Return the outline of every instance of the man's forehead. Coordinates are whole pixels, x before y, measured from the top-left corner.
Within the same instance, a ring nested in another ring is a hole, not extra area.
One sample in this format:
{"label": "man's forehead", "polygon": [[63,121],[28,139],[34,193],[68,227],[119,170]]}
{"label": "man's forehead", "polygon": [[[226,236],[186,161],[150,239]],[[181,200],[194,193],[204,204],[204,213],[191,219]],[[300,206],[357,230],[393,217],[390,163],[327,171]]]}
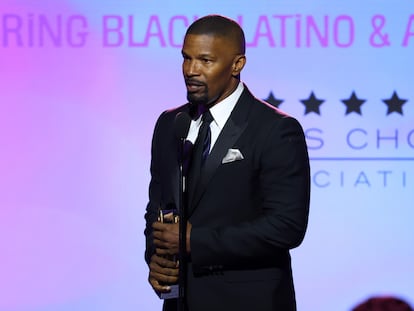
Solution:
{"label": "man's forehead", "polygon": [[193,42],[200,43],[204,42],[211,43],[217,41],[231,41],[222,35],[210,33],[205,33],[207,34],[187,34],[184,39],[184,43],[189,42]]}
{"label": "man's forehead", "polygon": [[228,38],[215,34],[189,34],[185,36],[184,41],[183,50],[190,49],[196,49],[209,50],[216,49],[222,47],[226,47],[228,50],[232,46],[234,46],[234,40],[229,40]]}

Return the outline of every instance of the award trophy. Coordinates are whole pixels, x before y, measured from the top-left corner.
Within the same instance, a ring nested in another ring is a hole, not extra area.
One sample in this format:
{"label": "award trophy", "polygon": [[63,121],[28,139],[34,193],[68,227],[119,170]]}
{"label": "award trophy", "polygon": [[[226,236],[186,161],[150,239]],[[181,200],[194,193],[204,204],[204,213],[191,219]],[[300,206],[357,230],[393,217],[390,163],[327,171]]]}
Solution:
{"label": "award trophy", "polygon": [[[177,214],[175,209],[161,209],[160,207],[158,214],[158,221],[164,223],[178,223],[179,219],[179,217]],[[161,293],[160,296],[161,299],[167,299],[178,298],[179,296],[179,284],[168,284],[172,290],[168,293]],[[164,257],[172,261],[178,262],[178,256],[172,255],[165,255]]]}

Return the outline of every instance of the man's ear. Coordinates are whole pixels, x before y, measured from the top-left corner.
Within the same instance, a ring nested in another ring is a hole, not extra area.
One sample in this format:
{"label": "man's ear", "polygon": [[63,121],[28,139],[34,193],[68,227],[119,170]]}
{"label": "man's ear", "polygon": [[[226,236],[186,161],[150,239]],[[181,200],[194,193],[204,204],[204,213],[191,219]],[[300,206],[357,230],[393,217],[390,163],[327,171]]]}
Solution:
{"label": "man's ear", "polygon": [[233,68],[232,75],[234,76],[238,76],[244,67],[246,63],[246,59],[245,55],[238,55],[234,57]]}

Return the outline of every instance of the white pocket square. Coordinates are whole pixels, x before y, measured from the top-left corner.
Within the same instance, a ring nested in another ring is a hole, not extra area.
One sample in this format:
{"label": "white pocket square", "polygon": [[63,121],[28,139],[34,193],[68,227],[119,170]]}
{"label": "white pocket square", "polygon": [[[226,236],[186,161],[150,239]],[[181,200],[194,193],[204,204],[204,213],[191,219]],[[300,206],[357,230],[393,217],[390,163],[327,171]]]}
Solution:
{"label": "white pocket square", "polygon": [[222,164],[227,163],[228,163],[239,160],[243,160],[244,158],[242,154],[239,149],[232,149],[230,148],[225,156],[222,160]]}

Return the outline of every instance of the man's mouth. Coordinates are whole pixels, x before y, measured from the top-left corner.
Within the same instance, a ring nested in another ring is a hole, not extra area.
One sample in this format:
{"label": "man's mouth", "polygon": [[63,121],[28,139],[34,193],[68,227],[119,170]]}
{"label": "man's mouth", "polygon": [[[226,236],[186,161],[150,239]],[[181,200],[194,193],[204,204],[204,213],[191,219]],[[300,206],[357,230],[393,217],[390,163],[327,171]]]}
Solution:
{"label": "man's mouth", "polygon": [[204,87],[205,87],[205,84],[201,82],[197,81],[188,80],[184,83],[186,83],[187,91],[193,93],[198,91]]}

